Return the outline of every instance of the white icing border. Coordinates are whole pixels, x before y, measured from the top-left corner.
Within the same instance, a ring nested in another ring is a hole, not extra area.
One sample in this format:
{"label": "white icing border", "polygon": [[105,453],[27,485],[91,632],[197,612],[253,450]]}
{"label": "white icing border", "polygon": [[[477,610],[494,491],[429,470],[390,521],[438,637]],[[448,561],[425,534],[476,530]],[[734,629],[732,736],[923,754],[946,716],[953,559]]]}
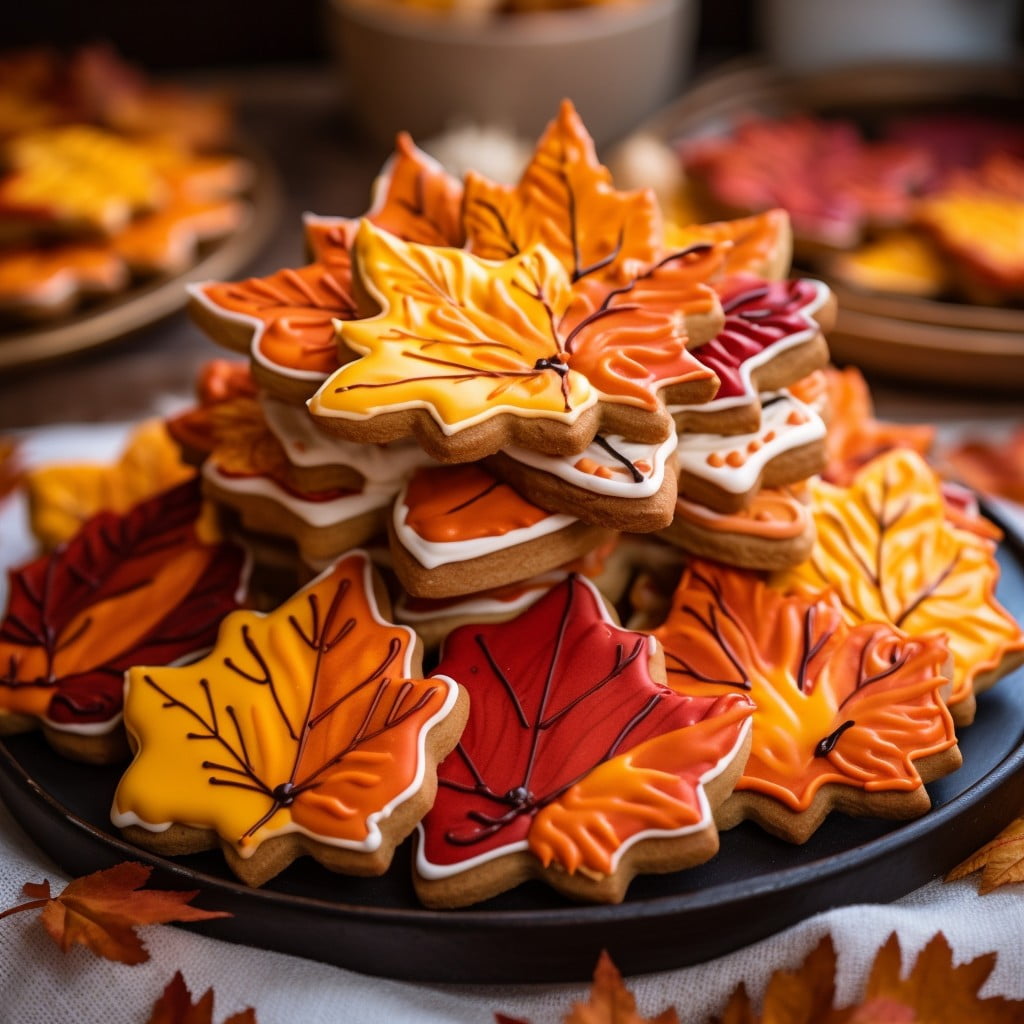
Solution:
{"label": "white icing border", "polygon": [[263,497],[275,502],[314,528],[325,528],[357,517],[363,514],[387,506],[399,486],[398,482],[365,486],[362,491],[323,501],[306,501],[288,492],[264,476],[234,476],[223,473],[209,457],[202,466],[202,477],[213,485],[234,495]]}
{"label": "white icing border", "polygon": [[407,593],[403,591],[398,598],[394,610],[395,616],[400,622],[414,624],[423,622],[479,616],[511,616],[520,614],[546,594],[547,590],[563,582],[568,575],[566,571],[554,571],[524,580],[521,585],[530,587],[514,599],[506,601],[487,596],[469,595],[466,599],[452,602],[441,608],[418,611],[409,609],[406,604]]}
{"label": "white icing border", "polygon": [[[785,452],[826,438],[825,422],[811,407],[793,397],[787,390],[783,389],[778,392],[762,394],[762,400],[781,395],[780,400],[762,407],[761,425],[758,431],[741,435],[730,435],[687,433],[680,437],[676,455],[680,470],[710,481],[714,486],[733,494],[745,493],[755,487],[768,463]],[[761,448],[749,455],[741,467],[725,465],[716,468],[708,464],[707,458],[710,454],[745,448],[752,442],[761,442]],[[795,426],[786,423],[786,417],[795,410],[806,416],[805,422]],[[767,430],[774,430],[777,436],[769,443],[760,440]]]}
{"label": "white icing border", "polygon": [[[622,452],[632,463],[644,459],[652,464],[652,472],[640,482],[634,482],[622,465],[594,441],[581,454],[569,456],[550,456],[516,446],[505,447],[502,452],[513,460],[561,479],[573,486],[598,495],[631,499],[644,499],[656,495],[664,484],[666,463],[675,450],[678,440],[674,428],[669,437],[659,444],[646,444],[627,440],[619,435],[606,435],[607,442]],[[584,457],[617,471],[611,479],[584,472],[576,468],[575,464]]]}
{"label": "white icing border", "polygon": [[409,509],[406,503],[408,485],[402,488],[395,502],[392,515],[394,530],[401,545],[426,569],[433,569],[443,565],[475,559],[543,537],[556,533],[578,522],[575,517],[560,513],[550,513],[532,526],[515,529],[502,534],[451,542],[435,542],[424,539],[407,524]]}
{"label": "white icing border", "polygon": [[386,446],[348,441],[324,433],[305,407],[291,404],[266,393],[260,393],[259,400],[268,427],[284,448],[290,463],[301,468],[313,468],[343,466],[353,469],[371,484],[392,484],[396,488],[407,475],[419,466],[437,464],[419,445],[411,441],[396,441]]}
{"label": "white icing border", "polygon": [[[298,833],[325,845],[364,852],[372,852],[380,848],[383,837],[378,823],[390,816],[394,810],[420,790],[426,777],[426,743],[429,732],[451,712],[459,698],[459,686],[452,678],[442,675],[430,675],[428,680],[436,680],[447,688],[446,698],[437,712],[421,726],[417,738],[417,769],[410,785],[377,811],[372,812],[365,820],[368,834],[365,840],[359,841],[322,836],[292,821],[277,829],[264,828],[261,842],[242,849],[230,838],[235,851],[244,859],[249,859],[266,840],[283,835]],[[325,579],[343,559],[359,556],[363,561],[363,576],[367,603],[374,621],[385,628],[400,630],[408,634],[401,679],[413,679],[411,660],[418,636],[410,627],[388,621],[380,614],[373,588],[370,557],[362,549],[353,549],[342,556],[327,569],[295,594],[290,600],[296,599]],[[111,821],[118,829],[134,825],[155,833],[166,832],[175,822],[151,823],[142,819],[133,811],[119,811],[117,804],[120,783],[114,795],[111,811]],[[243,615],[264,618],[271,613],[244,611]],[[132,763],[141,756],[141,744]],[[129,764],[124,777],[132,770]],[[206,825],[191,826],[206,829]]]}

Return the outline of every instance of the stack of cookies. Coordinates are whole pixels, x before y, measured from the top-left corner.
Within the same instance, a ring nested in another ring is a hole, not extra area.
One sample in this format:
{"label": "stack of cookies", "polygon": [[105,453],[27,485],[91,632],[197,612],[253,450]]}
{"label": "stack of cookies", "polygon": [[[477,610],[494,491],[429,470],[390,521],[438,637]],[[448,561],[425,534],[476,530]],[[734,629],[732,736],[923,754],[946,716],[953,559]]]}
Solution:
{"label": "stack of cookies", "polygon": [[[415,890],[428,906],[467,906],[535,877],[577,900],[621,901],[634,874],[680,870],[715,855],[719,829],[749,818],[790,841],[804,841],[831,810],[905,818],[928,810],[927,783],[960,765],[955,729],[972,719],[975,694],[1024,659],[1024,634],[994,599],[994,541],[971,509],[952,510],[924,460],[900,447],[873,460],[874,433],[841,430],[849,478],[824,484],[815,475],[827,468],[827,331],[833,300],[820,282],[790,279],[788,218],[776,212],[729,223],[667,226],[650,191],[616,192],[571,104],[564,105],[516,187],[498,186],[473,173],[460,185],[404,138],[377,183],[371,211],[361,220],[309,218],[312,263],[263,278],[193,287],[194,314],[217,341],[249,353],[249,364],[214,361],[202,372],[197,406],[167,424],[220,516],[187,538],[209,560],[225,534],[255,554],[262,608],[227,614],[212,652],[190,664],[134,659],[125,675],[124,724],[134,756],[114,796],[112,819],[135,844],[174,856],[218,845],[237,876],[259,886],[304,854],[347,874],[379,874],[416,829]],[[22,653],[31,618],[20,611],[0,626],[0,653],[10,668],[0,694],[33,688],[32,716],[54,731],[42,692],[55,683]],[[39,605],[39,589],[63,557],[60,550],[25,576],[22,605]]]}

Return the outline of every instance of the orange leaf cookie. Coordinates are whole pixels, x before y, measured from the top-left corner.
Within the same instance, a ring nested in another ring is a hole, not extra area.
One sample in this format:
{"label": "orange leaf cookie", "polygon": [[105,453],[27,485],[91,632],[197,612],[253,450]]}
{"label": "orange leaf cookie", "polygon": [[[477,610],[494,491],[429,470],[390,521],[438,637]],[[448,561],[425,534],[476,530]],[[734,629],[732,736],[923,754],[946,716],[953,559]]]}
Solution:
{"label": "orange leaf cookie", "polygon": [[792,255],[792,231],[789,214],[784,209],[771,209],[753,216],[709,223],[696,223],[683,225],[668,223],[665,228],[665,245],[670,251],[686,248],[693,245],[710,243],[725,247],[724,261],[721,271],[723,277],[750,275],[770,281],[783,280],[789,275]]}
{"label": "orange leaf cookie", "polygon": [[[265,277],[236,282],[209,282],[189,286],[191,314],[215,342],[250,354],[254,372],[261,385],[291,402],[304,401],[330,372],[350,356],[339,352],[334,321],[351,319],[360,315],[352,281],[350,252],[358,222],[345,218],[307,217],[306,237],[315,261],[303,267],[282,269]],[[461,245],[462,233],[457,214],[462,189],[432,160],[414,147],[406,135],[398,138],[396,152],[375,182],[373,204],[366,218],[390,231],[427,244]]]}
{"label": "orange leaf cookie", "polygon": [[811,552],[815,537],[814,524],[803,484],[786,488],[761,488],[746,508],[730,514],[721,513],[681,497],[677,498],[673,522],[659,534],[691,554],[714,559],[725,564],[752,569],[781,569],[802,563]]}
{"label": "orange leaf cookie", "polygon": [[953,661],[953,683],[948,702],[958,723],[967,724],[974,718],[975,696],[1024,659],[1024,632],[994,596],[999,573],[991,540],[949,525],[938,477],[916,452],[898,448],[876,458],[857,473],[847,488],[812,481],[812,505],[818,537],[810,558],[802,565],[773,577],[773,586],[815,595],[829,588],[837,593],[848,623],[887,621],[914,638],[945,633]]}
{"label": "orange leaf cookie", "polygon": [[47,248],[29,248],[21,247],[0,251],[0,309],[17,317],[30,318],[55,316],[68,312],[84,297],[107,295],[119,291],[127,285],[129,278],[128,270],[123,260],[108,244],[98,243],[69,243]]}
{"label": "orange leaf cookie", "polygon": [[410,594],[421,597],[448,597],[491,589],[549,571],[599,546],[609,536],[607,530],[578,521],[570,515],[553,513],[529,501],[478,464],[418,468],[396,499],[389,529],[394,570]]}
{"label": "orange leaf cookie", "polygon": [[321,488],[310,487],[304,470],[292,465],[282,444],[270,428],[257,398],[239,397],[207,406],[211,449],[202,466],[203,494],[225,507],[233,510],[247,529],[292,540],[307,563],[318,566],[370,538],[381,529],[386,509],[401,484],[400,476],[377,483],[364,483],[357,473],[353,487],[327,480]]}
{"label": "orange leaf cookie", "polygon": [[221,845],[231,869],[250,885],[260,885],[284,869],[295,857],[307,852],[330,869],[357,874],[380,874],[387,869],[395,846],[414,826],[433,798],[436,764],[457,742],[468,708],[458,685],[443,675],[421,680],[415,635],[406,627],[392,625],[381,615],[368,557],[355,551],[269,615],[240,611],[224,621],[214,651],[199,662],[180,668],[134,668],[128,678],[124,720],[136,752],[116,791],[112,818],[134,842],[162,852],[179,853]]}
{"label": "orange leaf cookie", "polygon": [[748,694],[756,705],[751,756],[734,792],[717,816],[726,827],[749,817],[780,837],[802,843],[814,832],[831,809],[885,817],[914,817],[931,806],[922,783],[954,770],[960,764],[953,724],[941,696],[949,682],[943,671],[948,657],[945,641],[934,635],[914,639],[880,621],[847,626],[838,599],[832,594],[820,598],[784,597],[755,574],[697,561],[688,566],[674,596],[669,618],[654,634],[664,646],[669,685],[685,694],[707,696],[730,692]]}
{"label": "orange leaf cookie", "polygon": [[714,375],[688,353],[676,318],[631,303],[629,284],[610,293],[604,306],[569,327],[565,317],[573,301],[572,280],[546,248],[536,247],[500,263],[482,260],[464,252],[407,244],[364,221],[355,245],[356,272],[382,311],[376,318],[341,323],[342,341],[361,356],[334,373],[309,402],[310,412],[330,431],[353,440],[385,442],[414,434],[430,455],[448,462],[472,461],[512,443],[554,455],[581,452],[601,427],[637,440],[662,441],[672,429],[658,393],[709,398],[716,386]]}
{"label": "orange leaf cookie", "polygon": [[469,689],[473,710],[461,742],[440,768],[437,800],[421,825],[416,861],[416,892],[428,905],[455,906],[473,903],[535,877],[576,898],[618,903],[636,872],[673,870],[704,861],[718,849],[711,809],[730,791],[744,760],[751,703],[739,693],[693,698],[675,694],[664,685],[660,649],[650,637],[616,627],[592,585],[575,575],[554,588],[514,621],[493,626],[469,625],[449,635],[438,669]]}

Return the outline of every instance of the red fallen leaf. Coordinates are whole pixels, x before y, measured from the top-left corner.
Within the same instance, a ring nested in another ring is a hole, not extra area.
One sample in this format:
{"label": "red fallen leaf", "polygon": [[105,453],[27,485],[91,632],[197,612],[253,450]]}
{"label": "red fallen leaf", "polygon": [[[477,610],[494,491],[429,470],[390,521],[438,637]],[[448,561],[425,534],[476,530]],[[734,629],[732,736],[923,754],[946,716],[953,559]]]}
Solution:
{"label": "red fallen leaf", "polygon": [[122,707],[123,672],[133,664],[166,664],[212,645],[222,616],[237,606],[236,594],[244,563],[244,553],[234,546],[204,543],[197,534],[196,521],[200,511],[199,484],[193,479],[137,505],[123,517],[107,511],[94,516],[68,544],[12,572],[9,604],[0,625],[0,713],[42,718],[55,725],[113,722]]}
{"label": "red fallen leaf", "polygon": [[48,881],[24,884],[23,891],[31,900],[0,912],[0,919],[19,912],[40,909],[42,922],[47,931],[65,953],[75,944],[84,945],[96,954],[109,960],[130,964],[142,963],[149,959],[149,954],[134,930],[139,926],[158,923],[202,921],[231,915],[224,912],[203,910],[188,905],[199,891],[174,891],[141,889],[153,869],[135,862],[125,862],[74,880],[57,896],[52,896]]}
{"label": "red fallen leaf", "polygon": [[[214,989],[209,989],[194,1003],[181,972],[177,971],[154,1006],[147,1024],[213,1024]],[[224,1020],[224,1024],[257,1024],[254,1008],[250,1007]]]}

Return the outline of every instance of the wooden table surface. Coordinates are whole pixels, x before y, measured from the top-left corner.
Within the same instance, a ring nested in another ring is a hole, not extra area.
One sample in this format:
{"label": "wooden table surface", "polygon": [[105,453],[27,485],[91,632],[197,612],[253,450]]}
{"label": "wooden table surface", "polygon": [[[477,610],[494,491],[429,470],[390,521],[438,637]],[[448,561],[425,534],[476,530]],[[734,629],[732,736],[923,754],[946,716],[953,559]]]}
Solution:
{"label": "wooden table surface", "polygon": [[[303,258],[301,214],[305,211],[354,216],[367,208],[371,181],[387,155],[365,139],[345,109],[343,90],[329,67],[235,72],[214,83],[227,86],[236,95],[243,135],[268,155],[276,166],[284,189],[281,218],[267,247],[238,277],[299,265]],[[34,368],[0,371],[0,431],[54,423],[115,421],[142,418],[159,410],[166,396],[182,397],[190,395],[196,371],[205,360],[224,354],[181,312],[126,339]],[[890,419],[987,426],[997,434],[1024,417],[1024,398],[1011,396],[994,396],[915,386],[909,383],[873,381],[878,414]]]}

